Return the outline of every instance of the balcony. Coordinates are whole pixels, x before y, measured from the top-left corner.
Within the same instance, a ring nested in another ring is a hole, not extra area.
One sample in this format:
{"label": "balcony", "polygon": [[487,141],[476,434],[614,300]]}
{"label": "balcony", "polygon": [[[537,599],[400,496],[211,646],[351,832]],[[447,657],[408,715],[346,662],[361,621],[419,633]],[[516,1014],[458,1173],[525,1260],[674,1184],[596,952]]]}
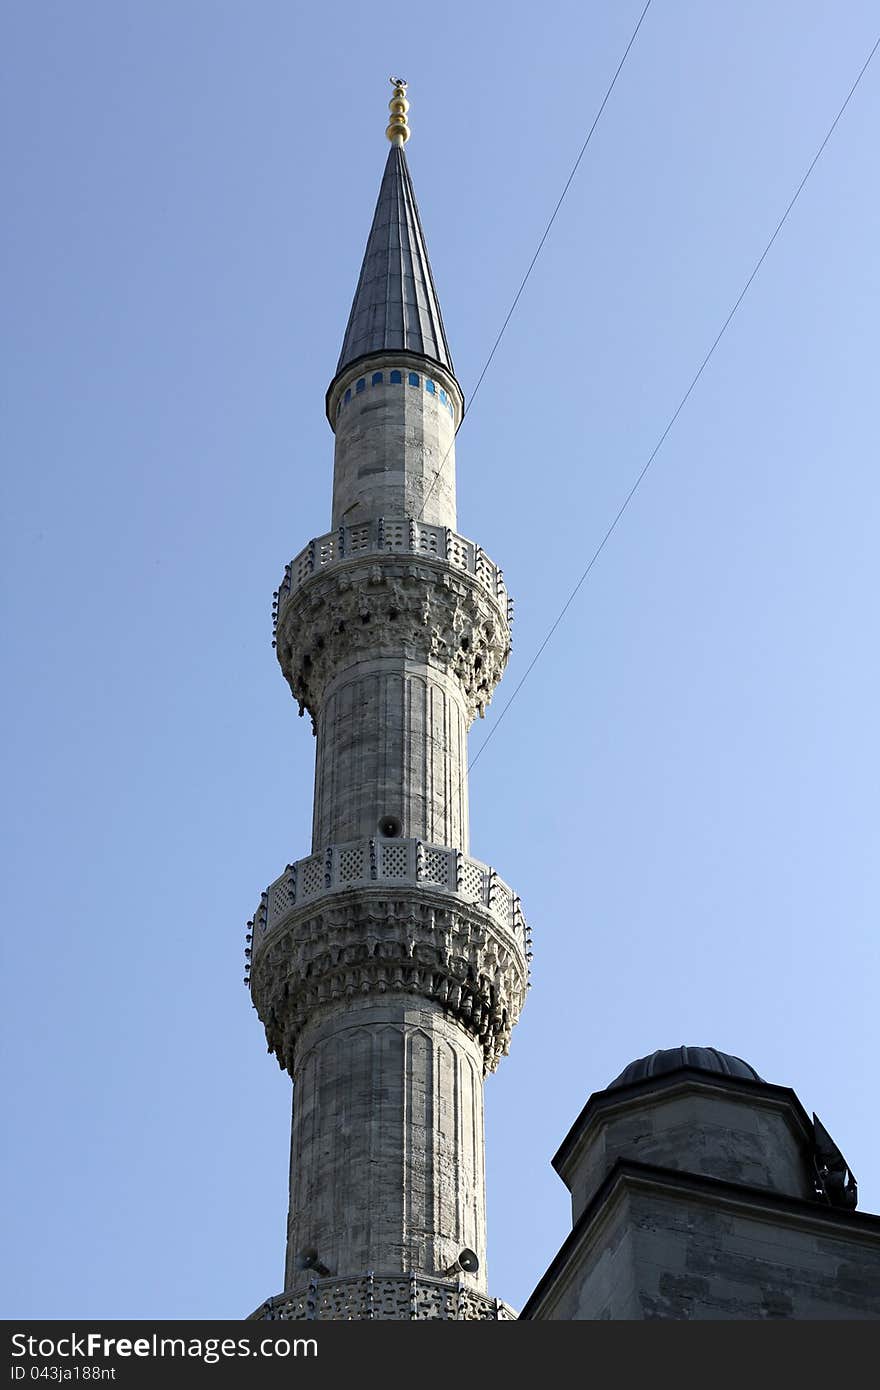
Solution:
{"label": "balcony", "polygon": [[253,955],[257,955],[263,940],[296,908],[329,894],[359,888],[438,890],[468,902],[481,904],[504,932],[512,936],[522,953],[531,954],[531,942],[518,897],[492,868],[452,848],[424,843],[419,839],[377,838],[334,844],[291,865],[264,892],[253,922]]}
{"label": "balcony", "polygon": [[273,636],[276,632],[278,612],[284,603],[310,576],[335,564],[372,554],[407,554],[428,559],[441,560],[474,576],[495,599],[510,622],[512,618],[512,607],[501,569],[490,560],[480,546],[445,527],[427,525],[410,518],[385,519],[381,517],[369,521],[341,527],[335,531],[314,539],[286,566],[284,576],[273,601]]}

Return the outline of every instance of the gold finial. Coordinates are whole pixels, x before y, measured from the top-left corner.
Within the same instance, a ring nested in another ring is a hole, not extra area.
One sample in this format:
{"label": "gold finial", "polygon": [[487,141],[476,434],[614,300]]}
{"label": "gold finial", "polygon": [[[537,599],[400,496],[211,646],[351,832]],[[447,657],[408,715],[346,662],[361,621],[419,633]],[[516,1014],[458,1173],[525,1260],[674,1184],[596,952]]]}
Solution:
{"label": "gold finial", "polygon": [[393,145],[403,146],[411,134],[407,121],[407,115],[409,104],[406,98],[407,83],[404,79],[392,77],[389,79],[394,89],[394,94],[389,104],[391,119],[386,130],[386,136]]}

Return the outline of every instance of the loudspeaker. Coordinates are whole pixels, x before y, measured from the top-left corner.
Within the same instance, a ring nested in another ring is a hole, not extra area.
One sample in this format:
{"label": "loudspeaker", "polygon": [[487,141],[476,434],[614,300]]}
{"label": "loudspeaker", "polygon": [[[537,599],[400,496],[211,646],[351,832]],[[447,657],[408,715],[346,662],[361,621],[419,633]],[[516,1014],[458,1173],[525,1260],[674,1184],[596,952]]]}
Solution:
{"label": "loudspeaker", "polygon": [[467,1247],[460,1252],[456,1261],[442,1273],[444,1278],[460,1272],[474,1274],[479,1270],[479,1259],[475,1252]]}
{"label": "loudspeaker", "polygon": [[317,1249],[313,1247],[303,1247],[298,1253],[295,1260],[296,1268],[303,1271],[314,1270],[319,1276],[326,1277],[331,1274],[331,1270],[319,1260]]}

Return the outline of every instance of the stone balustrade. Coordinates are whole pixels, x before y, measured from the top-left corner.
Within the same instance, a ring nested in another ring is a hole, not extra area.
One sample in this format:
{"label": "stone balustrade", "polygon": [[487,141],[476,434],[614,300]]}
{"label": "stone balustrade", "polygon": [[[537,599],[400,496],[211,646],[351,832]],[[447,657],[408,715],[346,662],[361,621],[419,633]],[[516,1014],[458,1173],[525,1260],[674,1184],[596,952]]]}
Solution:
{"label": "stone balustrade", "polygon": [[311,1277],[307,1286],[298,1291],[286,1292],[268,1300],[251,1315],[251,1320],[457,1320],[515,1320],[517,1315],[506,1303],[468,1288],[462,1280],[455,1281],[421,1274],[393,1275],[368,1274],[360,1277]]}
{"label": "stone balustrade", "polygon": [[494,1070],[505,1053],[528,988],[531,937],[516,894],[492,869],[454,849],[413,839],[373,838],[332,845],[292,865],[264,892],[247,934],[245,981],[266,1031],[268,1047],[295,1077],[297,1040],[312,1019],[343,1001],[399,994],[418,995],[438,1006],[480,1042],[485,1073]]}
{"label": "stone balustrade", "polygon": [[417,839],[375,838],[332,845],[291,865],[264,891],[252,925],[254,958],[258,955],[263,939],[299,905],[313,903],[324,895],[355,888],[383,888],[392,891],[403,888],[435,888],[471,903],[480,903],[525,954],[531,955],[531,942],[518,897],[492,868],[452,848],[425,843]]}
{"label": "stone balustrade", "polygon": [[512,605],[501,569],[492,562],[479,545],[446,527],[424,524],[412,518],[379,518],[340,527],[335,531],[314,539],[286,566],[283,579],[273,598],[273,636],[281,606],[310,576],[337,563],[371,554],[386,553],[411,554],[430,559],[442,560],[475,576],[506,614],[509,622],[512,618]]}

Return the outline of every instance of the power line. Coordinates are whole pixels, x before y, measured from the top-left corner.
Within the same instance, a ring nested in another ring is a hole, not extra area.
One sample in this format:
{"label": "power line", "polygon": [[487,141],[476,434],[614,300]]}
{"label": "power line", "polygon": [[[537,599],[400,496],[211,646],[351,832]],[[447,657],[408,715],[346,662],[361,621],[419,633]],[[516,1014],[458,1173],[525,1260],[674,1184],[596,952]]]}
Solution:
{"label": "power line", "polygon": [[689,385],[582,574],[573,588],[504,707],[468,767],[469,772],[482,755],[563,619],[577,594],[589,575],[636,493],[664,442],[697,384],[779,234],[861,81],[880,44],[879,35],[777,225]]}
{"label": "power line", "polygon": [[[478,378],[462,417],[459,428],[472,407],[484,379],[542,250],[586,151],[651,4],[651,0],[647,0],[606,91],[580,151],[574,163],[551,215]],[[421,519],[454,444],[453,439],[434,475],[430,488],[425,496],[417,520]]]}

